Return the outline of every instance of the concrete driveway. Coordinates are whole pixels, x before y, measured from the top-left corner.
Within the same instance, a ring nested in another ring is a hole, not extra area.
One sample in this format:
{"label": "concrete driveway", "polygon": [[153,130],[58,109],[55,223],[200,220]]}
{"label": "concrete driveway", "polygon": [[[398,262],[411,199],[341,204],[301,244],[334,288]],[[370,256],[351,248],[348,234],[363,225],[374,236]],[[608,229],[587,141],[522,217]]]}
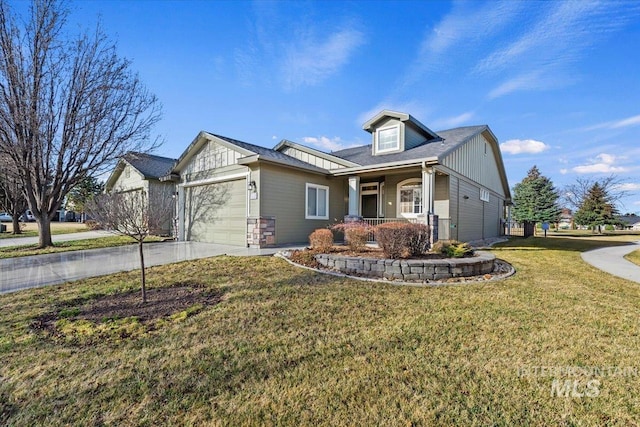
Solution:
{"label": "concrete driveway", "polygon": [[[138,245],[128,245],[119,247],[87,250],[5,259],[0,261],[0,294],[30,288],[64,283],[68,281],[139,269]],[[253,249],[234,246],[193,242],[164,242],[144,244],[145,265],[150,266],[168,264],[183,261],[223,255],[246,256],[271,255],[285,248]]]}

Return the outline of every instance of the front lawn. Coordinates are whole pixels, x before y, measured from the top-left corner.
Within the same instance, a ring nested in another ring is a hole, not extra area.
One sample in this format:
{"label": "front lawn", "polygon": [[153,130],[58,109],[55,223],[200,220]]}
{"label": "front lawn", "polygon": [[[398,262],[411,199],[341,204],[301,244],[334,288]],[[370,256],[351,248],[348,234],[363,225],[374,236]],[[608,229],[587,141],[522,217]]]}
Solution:
{"label": "front lawn", "polygon": [[[90,231],[85,224],[73,222],[51,222],[51,231],[52,235],[61,234],[66,234],[86,231]],[[12,234],[13,229],[12,227],[12,223],[5,223],[4,224],[7,228],[7,232],[3,233],[0,233],[0,239],[6,238],[29,237],[38,236],[38,228],[36,222],[20,223],[23,228],[23,233],[16,235]]]}
{"label": "front lawn", "polygon": [[626,255],[625,258],[631,262],[632,262],[640,266],[640,249],[638,249]]}
{"label": "front lawn", "polygon": [[[136,243],[133,239],[127,236],[116,235],[91,239],[61,242],[54,242],[53,246],[38,250],[37,245],[25,245],[0,248],[0,259],[9,258],[65,252],[92,249],[104,248],[127,245]],[[144,242],[162,241],[162,237],[150,236]]]}
{"label": "front lawn", "polygon": [[[106,295],[138,290],[139,272],[125,273],[0,296],[0,424],[17,425],[582,425],[634,425],[640,417],[640,285],[608,275],[582,262],[579,251],[625,240],[620,236],[513,240],[495,249],[495,254],[516,266],[517,274],[504,281],[440,287],[405,287],[337,278],[294,267],[277,258],[219,257],[148,269],[148,287],[192,286],[216,296],[215,304],[198,305],[150,323],[136,318],[107,318],[94,322],[74,320],[86,304]],[[58,318],[58,334],[37,327],[44,318]]]}

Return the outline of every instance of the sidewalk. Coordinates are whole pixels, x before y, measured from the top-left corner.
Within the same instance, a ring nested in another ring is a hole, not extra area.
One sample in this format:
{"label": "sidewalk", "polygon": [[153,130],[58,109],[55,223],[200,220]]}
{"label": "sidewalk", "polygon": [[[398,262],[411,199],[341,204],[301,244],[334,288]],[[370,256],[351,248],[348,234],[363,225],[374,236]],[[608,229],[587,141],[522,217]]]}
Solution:
{"label": "sidewalk", "polygon": [[[52,254],[4,259],[0,261],[0,294],[30,288],[64,283],[70,281],[120,272],[134,270],[139,268],[138,246],[134,244],[128,246],[67,252]],[[270,255],[287,248],[252,249],[234,246],[193,242],[161,242],[144,244],[145,266],[152,266],[223,255],[245,256]]]}
{"label": "sidewalk", "polygon": [[623,256],[635,250],[640,249],[640,240],[629,245],[622,246],[606,247],[584,252],[581,255],[584,261],[601,270],[616,276],[629,280],[640,283],[640,266],[630,262],[623,258]]}
{"label": "sidewalk", "polygon": [[[99,230],[91,231],[73,233],[52,235],[52,241],[55,242],[72,241],[92,239],[103,237],[113,236],[114,234],[107,231]],[[39,238],[35,236],[33,237],[13,237],[0,239],[0,248],[5,247],[27,245],[34,245],[39,243]]]}

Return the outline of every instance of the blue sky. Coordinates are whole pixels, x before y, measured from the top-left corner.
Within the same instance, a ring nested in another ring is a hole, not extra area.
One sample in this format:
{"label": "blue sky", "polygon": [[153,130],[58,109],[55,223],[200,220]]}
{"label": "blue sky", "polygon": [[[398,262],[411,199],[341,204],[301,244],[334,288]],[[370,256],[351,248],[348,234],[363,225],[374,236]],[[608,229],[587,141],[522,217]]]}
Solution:
{"label": "blue sky", "polygon": [[105,31],[118,42],[120,53],[131,60],[147,86],[163,103],[163,119],[157,129],[167,142],[156,153],[177,158],[201,129],[271,148],[283,138],[328,151],[371,142],[361,125],[382,108],[408,112],[433,130],[487,123],[500,140],[510,185],[516,185],[534,164],[560,188],[578,177],[597,178],[614,174],[625,179],[629,196],[624,201],[623,212],[640,212],[640,8],[640,2],[547,1],[543,2],[328,1],[315,2],[169,1],[110,1],[72,2],[71,24],[87,28],[100,18]]}

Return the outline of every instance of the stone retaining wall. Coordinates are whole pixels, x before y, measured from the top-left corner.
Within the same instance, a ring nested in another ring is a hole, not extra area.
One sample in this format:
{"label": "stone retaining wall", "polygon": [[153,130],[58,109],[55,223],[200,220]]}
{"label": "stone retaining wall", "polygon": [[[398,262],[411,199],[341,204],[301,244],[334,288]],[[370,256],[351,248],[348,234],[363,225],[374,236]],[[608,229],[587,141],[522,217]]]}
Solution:
{"label": "stone retaining wall", "polygon": [[321,254],[315,255],[316,260],[322,265],[330,269],[349,274],[394,280],[414,281],[427,280],[440,280],[455,277],[464,277],[487,274],[492,272],[494,268],[495,255],[487,252],[477,251],[474,257],[464,258],[430,259],[421,260],[417,259],[399,260],[355,257],[350,257],[332,254]]}

